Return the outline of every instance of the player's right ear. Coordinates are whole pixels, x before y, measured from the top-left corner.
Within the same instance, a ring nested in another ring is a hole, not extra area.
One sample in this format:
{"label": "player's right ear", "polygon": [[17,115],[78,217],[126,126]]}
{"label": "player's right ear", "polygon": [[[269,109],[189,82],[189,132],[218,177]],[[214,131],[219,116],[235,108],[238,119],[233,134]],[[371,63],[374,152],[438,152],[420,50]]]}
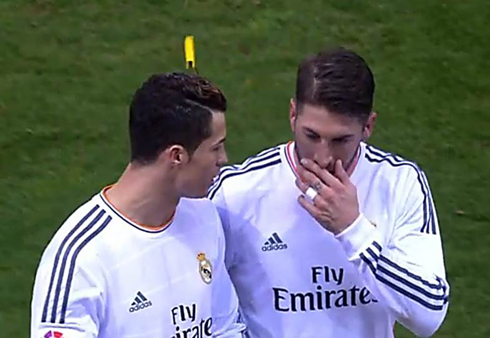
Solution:
{"label": "player's right ear", "polygon": [[368,140],[372,133],[376,122],[377,114],[376,112],[371,112],[365,125],[363,129],[363,133],[362,138],[365,143]]}
{"label": "player's right ear", "polygon": [[290,102],[289,113],[289,117],[291,129],[294,134],[295,131],[295,122],[297,115],[297,111],[296,102],[293,97],[292,99],[291,97]]}

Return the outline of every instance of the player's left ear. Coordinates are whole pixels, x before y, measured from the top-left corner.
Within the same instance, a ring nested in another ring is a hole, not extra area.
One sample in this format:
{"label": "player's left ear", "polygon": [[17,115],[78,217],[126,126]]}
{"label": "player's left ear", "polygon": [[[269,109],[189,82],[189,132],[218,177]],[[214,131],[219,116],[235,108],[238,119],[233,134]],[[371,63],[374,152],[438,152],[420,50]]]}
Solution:
{"label": "player's left ear", "polygon": [[188,152],[183,146],[179,145],[173,145],[168,148],[167,148],[165,152],[168,159],[172,166],[176,167],[186,163],[189,162],[190,157]]}
{"label": "player's left ear", "polygon": [[376,123],[377,113],[375,112],[371,112],[364,126],[363,131],[363,141],[367,141],[371,135],[374,129],[375,123]]}

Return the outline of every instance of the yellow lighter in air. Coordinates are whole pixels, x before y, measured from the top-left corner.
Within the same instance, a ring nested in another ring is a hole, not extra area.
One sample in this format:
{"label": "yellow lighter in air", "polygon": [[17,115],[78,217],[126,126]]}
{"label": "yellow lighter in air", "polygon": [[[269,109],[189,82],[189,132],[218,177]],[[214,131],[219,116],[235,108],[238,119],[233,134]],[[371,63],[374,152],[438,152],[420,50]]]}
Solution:
{"label": "yellow lighter in air", "polygon": [[196,65],[195,53],[194,38],[192,35],[189,35],[185,37],[184,44],[185,60],[186,64],[186,69],[190,69],[189,68],[197,70]]}

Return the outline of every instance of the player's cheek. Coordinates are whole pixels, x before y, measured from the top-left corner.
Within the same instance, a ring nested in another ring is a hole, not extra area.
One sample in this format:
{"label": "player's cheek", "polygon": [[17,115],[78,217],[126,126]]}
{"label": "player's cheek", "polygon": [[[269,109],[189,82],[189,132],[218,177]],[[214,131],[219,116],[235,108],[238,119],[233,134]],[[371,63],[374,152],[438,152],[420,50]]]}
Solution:
{"label": "player's cheek", "polygon": [[301,157],[304,158],[308,159],[313,160],[315,152],[315,145],[313,144],[304,143],[301,147],[300,152],[299,152]]}

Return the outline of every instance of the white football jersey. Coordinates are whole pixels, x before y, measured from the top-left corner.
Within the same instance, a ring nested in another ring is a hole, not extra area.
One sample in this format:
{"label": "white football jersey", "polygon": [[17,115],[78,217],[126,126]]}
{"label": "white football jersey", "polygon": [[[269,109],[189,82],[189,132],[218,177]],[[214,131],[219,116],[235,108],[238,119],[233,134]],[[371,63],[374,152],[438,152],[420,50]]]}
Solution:
{"label": "white football jersey", "polygon": [[264,151],[238,165],[223,168],[209,191],[209,196],[217,206],[224,227],[227,244],[226,264],[238,294],[242,319],[247,324],[249,337],[258,338],[311,337],[376,338],[393,337],[394,322],[398,321],[418,335],[429,336],[439,327],[447,312],[449,287],[446,281],[441,242],[435,208],[425,175],[415,164],[362,143],[358,162],[350,178],[356,187],[361,214],[351,226],[336,236],[323,228],[296,200],[301,193],[294,183],[297,177],[293,153],[295,144],[291,142]]}
{"label": "white football jersey", "polygon": [[212,203],[206,199],[180,199],[171,223],[159,230],[152,231],[140,226],[123,215],[111,205],[105,196],[103,190],[73,213],[59,229],[43,253],[37,272],[33,293],[31,327],[31,338],[77,337],[126,338],[242,337],[243,324],[237,324],[237,299],[224,264],[224,239],[218,215]]}

